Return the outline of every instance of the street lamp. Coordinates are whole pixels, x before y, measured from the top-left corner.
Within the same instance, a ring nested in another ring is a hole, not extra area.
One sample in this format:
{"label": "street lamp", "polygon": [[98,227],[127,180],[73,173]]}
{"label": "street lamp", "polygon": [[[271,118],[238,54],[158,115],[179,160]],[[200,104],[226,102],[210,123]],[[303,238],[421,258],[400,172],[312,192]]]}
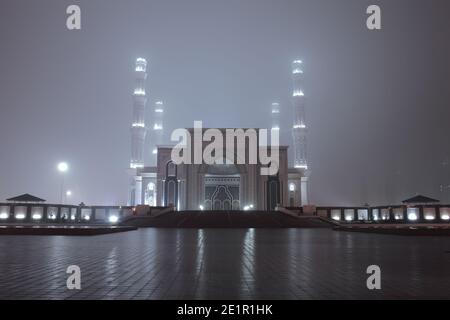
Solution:
{"label": "street lamp", "polygon": [[67,163],[65,162],[59,162],[57,166],[58,171],[61,172],[62,176],[61,184],[60,197],[60,203],[63,204],[64,182],[64,174],[68,171],[69,167]]}
{"label": "street lamp", "polygon": [[67,190],[65,194],[66,198],[65,196],[65,202],[67,202],[67,200],[71,195],[72,197],[72,191],[71,190]]}
{"label": "street lamp", "polygon": [[67,171],[68,169],[68,164],[65,162],[60,162],[57,167],[59,169],[57,170],[63,173]]}

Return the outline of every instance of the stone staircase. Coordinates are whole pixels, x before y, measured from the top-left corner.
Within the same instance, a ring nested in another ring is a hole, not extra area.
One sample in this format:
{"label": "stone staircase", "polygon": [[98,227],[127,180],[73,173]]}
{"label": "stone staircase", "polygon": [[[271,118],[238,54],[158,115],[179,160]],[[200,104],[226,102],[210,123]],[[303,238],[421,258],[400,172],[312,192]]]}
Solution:
{"label": "stone staircase", "polygon": [[275,211],[197,211],[193,211],[170,212],[154,217],[149,217],[133,219],[131,218],[122,222],[122,225],[141,227],[170,228],[331,228],[333,225],[315,216],[307,217],[296,217],[281,212]]}

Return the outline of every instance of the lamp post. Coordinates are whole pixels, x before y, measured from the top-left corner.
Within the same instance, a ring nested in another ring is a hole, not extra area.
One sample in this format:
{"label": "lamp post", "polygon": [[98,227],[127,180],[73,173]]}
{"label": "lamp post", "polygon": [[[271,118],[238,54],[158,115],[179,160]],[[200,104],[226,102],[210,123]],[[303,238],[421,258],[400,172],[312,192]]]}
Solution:
{"label": "lamp post", "polygon": [[69,167],[67,163],[65,162],[60,162],[57,166],[58,171],[61,173],[62,177],[61,182],[60,199],[60,203],[63,204],[64,186],[64,182],[65,174],[68,170]]}
{"label": "lamp post", "polygon": [[72,197],[72,191],[71,190],[67,190],[65,194],[65,202],[67,202],[67,200],[71,195]]}

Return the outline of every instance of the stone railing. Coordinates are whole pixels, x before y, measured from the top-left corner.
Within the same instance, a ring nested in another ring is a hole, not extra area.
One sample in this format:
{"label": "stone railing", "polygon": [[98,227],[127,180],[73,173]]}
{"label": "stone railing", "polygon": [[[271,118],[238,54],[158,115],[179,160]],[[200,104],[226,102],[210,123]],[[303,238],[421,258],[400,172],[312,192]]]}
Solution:
{"label": "stone railing", "polygon": [[396,206],[357,207],[316,207],[316,215],[326,218],[341,222],[352,223],[360,222],[381,223],[450,223],[450,205],[398,205]]}
{"label": "stone railing", "polygon": [[140,206],[138,213],[136,207],[128,206],[81,206],[54,204],[32,203],[0,203],[0,224],[13,223],[45,223],[49,224],[56,223],[79,224],[79,223],[100,224],[114,224],[119,222],[127,217],[148,212],[148,214],[156,214],[160,211],[167,208],[163,207],[156,207]]}

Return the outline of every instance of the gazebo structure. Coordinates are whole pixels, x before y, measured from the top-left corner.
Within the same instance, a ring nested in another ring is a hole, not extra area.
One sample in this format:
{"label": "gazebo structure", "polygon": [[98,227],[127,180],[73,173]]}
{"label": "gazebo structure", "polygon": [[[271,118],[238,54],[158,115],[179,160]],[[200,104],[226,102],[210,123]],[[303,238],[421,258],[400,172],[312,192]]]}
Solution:
{"label": "gazebo structure", "polygon": [[46,201],[46,200],[43,199],[26,193],[18,196],[7,199],[8,202],[23,203],[42,203]]}
{"label": "gazebo structure", "polygon": [[402,201],[403,205],[405,206],[406,216],[409,221],[429,221],[436,220],[440,219],[439,208],[438,209],[439,200],[428,197],[421,195],[416,195],[416,196]]}
{"label": "gazebo structure", "polygon": [[413,197],[402,201],[403,204],[408,205],[423,205],[436,204],[440,202],[441,201],[431,198],[421,195],[417,195]]}

